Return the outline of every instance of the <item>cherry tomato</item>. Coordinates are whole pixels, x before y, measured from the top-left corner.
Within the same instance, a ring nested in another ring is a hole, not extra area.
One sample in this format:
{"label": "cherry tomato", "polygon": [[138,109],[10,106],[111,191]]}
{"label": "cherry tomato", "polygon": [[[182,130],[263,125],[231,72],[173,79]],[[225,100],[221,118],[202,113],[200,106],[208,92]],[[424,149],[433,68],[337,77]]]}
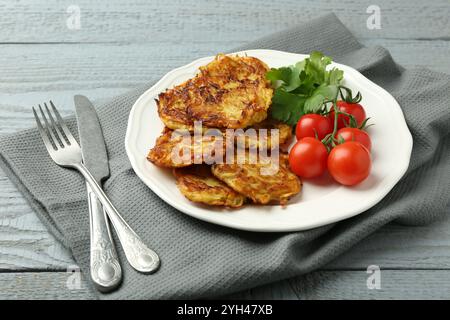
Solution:
{"label": "cherry tomato", "polygon": [[326,147],[321,141],[311,137],[307,137],[298,141],[292,148],[289,155],[289,162],[291,170],[297,175],[304,178],[313,178],[322,175],[326,170],[328,153]]}
{"label": "cherry tomato", "polygon": [[[358,103],[348,103],[344,101],[340,100],[341,101],[337,101],[337,106],[340,111],[350,114],[354,117],[359,127],[362,124],[366,118],[366,114],[364,108]],[[350,122],[349,116],[342,114],[338,114],[338,129],[348,126]],[[334,117],[335,115],[333,107],[330,113],[330,120],[334,122]]]}
{"label": "cherry tomato", "polygon": [[348,127],[340,129],[339,129],[336,135],[337,140],[343,139],[345,141],[355,141],[360,143],[364,146],[370,151],[371,151],[371,140],[367,132],[357,128],[353,128]]}
{"label": "cherry tomato", "polygon": [[298,122],[296,128],[296,136],[298,140],[307,137],[311,137],[315,138],[317,133],[317,139],[322,140],[325,136],[333,131],[332,123],[331,123],[329,118],[327,117],[316,114],[306,114],[301,117]]}
{"label": "cherry tomato", "polygon": [[333,148],[329,155],[327,163],[329,172],[334,179],[341,184],[351,186],[359,183],[368,177],[371,167],[371,159],[369,151],[360,142],[351,141],[340,144]]}

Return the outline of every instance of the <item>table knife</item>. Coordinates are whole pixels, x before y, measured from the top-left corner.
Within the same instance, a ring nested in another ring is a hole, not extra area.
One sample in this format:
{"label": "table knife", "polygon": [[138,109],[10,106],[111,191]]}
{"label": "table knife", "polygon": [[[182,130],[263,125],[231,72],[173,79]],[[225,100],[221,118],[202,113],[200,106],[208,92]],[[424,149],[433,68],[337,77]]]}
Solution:
{"label": "table knife", "polygon": [[[100,181],[109,175],[109,169],[106,148],[97,115],[90,101],[84,96],[78,95],[74,97],[78,120],[81,145],[83,153],[83,160],[86,160],[85,164],[91,171],[98,172],[98,177]],[[154,251],[147,247],[141,239],[118,213],[105,211],[103,216],[105,221],[110,221],[116,232],[125,254],[127,260],[134,269],[143,273],[152,273],[159,269],[160,264],[160,260],[158,256]]]}
{"label": "table knife", "polygon": [[[110,291],[116,288],[120,283],[122,276],[122,271],[112,238],[108,219],[101,204],[92,190],[88,182],[86,185],[88,197],[90,220],[90,272],[91,278],[98,290],[104,292]],[[82,150],[83,162],[90,171],[101,187],[103,180],[109,176],[109,169],[108,158],[103,136],[96,112],[89,100],[85,96],[76,95],[74,99],[77,117],[79,135]]]}

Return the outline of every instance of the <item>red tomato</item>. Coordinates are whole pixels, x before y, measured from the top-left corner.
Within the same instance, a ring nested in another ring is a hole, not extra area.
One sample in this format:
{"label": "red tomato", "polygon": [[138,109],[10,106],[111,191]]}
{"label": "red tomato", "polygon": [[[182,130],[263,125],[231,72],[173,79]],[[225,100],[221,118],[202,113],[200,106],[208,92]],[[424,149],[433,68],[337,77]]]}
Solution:
{"label": "red tomato", "polygon": [[332,123],[331,123],[329,118],[327,117],[316,114],[306,114],[301,117],[298,122],[296,128],[296,136],[298,140],[307,137],[311,137],[315,138],[317,133],[317,139],[322,140],[325,136],[333,131]]}
{"label": "red tomato", "polygon": [[[340,111],[350,114],[354,117],[359,127],[362,124],[366,118],[366,114],[364,108],[358,103],[348,103],[344,101],[340,100],[341,101],[337,101],[337,106]],[[345,127],[349,125],[350,120],[348,116],[343,114],[338,114],[338,129]],[[330,120],[334,122],[334,117],[335,115],[333,107],[330,113]]]}
{"label": "red tomato", "polygon": [[347,127],[348,128],[343,128],[337,131],[336,137],[338,140],[342,139],[345,141],[355,141],[360,143],[364,146],[370,151],[371,151],[371,140],[367,132],[357,128],[353,128]]}
{"label": "red tomato", "polygon": [[311,137],[307,137],[298,141],[292,148],[289,155],[289,162],[291,170],[297,175],[304,178],[313,178],[322,175],[326,170],[328,153],[326,147],[321,141]]}
{"label": "red tomato", "polygon": [[368,177],[371,167],[371,159],[369,151],[361,144],[358,142],[350,141],[339,145],[333,148],[329,155],[327,163],[329,172],[334,179],[341,184],[351,186],[359,183]]}

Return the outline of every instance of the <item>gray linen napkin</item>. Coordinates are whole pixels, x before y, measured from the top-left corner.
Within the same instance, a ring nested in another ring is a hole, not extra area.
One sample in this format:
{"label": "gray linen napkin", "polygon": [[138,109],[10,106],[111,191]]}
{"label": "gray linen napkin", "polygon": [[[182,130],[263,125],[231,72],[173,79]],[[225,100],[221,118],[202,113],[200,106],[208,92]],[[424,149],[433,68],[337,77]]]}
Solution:
{"label": "gray linen napkin", "polygon": [[[389,91],[401,105],[414,139],[414,147],[408,172],[393,190],[379,204],[362,214],[342,222],[303,232],[289,233],[256,233],[239,231],[206,223],[184,215],[163,202],[134,174],[124,150],[124,139],[129,111],[138,96],[152,84],[118,97],[97,108],[103,129],[110,159],[111,176],[105,184],[105,190],[124,217],[143,239],[148,244],[159,253],[162,261],[161,269],[155,275],[142,275],[130,268],[121,249],[119,253],[124,270],[124,280],[120,289],[110,294],[97,294],[101,298],[194,298],[219,296],[285,278],[309,272],[324,265],[382,226],[394,220],[411,225],[427,224],[445,215],[450,192],[450,76],[420,68],[405,70],[395,64],[387,51],[380,47],[364,48],[334,15],[327,15],[286,31],[275,34],[237,49],[273,49],[302,53],[319,50],[332,57],[338,62],[352,66]],[[78,173],[58,167],[50,159],[36,130],[30,130],[3,137],[0,141],[0,164],[55,236],[71,249],[74,257],[88,279],[89,245],[88,212],[84,182]],[[71,128],[76,131],[75,119],[70,117]],[[219,53],[224,48],[216,48]]]}

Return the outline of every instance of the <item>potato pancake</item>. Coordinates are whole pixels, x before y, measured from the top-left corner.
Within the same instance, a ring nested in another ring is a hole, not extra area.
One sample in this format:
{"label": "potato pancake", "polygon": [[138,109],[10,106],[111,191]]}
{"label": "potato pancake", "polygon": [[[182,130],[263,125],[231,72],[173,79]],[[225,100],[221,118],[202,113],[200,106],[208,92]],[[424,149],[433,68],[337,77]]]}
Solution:
{"label": "potato pancake", "polygon": [[[173,168],[190,166],[195,163],[200,164],[205,160],[204,158],[208,156],[215,157],[215,150],[220,149],[221,153],[218,157],[223,158],[223,151],[224,141],[208,136],[201,135],[198,142],[194,140],[193,135],[187,131],[184,132],[180,131],[179,134],[174,134],[179,131],[174,131],[166,127],[161,135],[157,140],[155,145],[149,152],[147,156],[148,160],[157,166]],[[221,131],[217,130],[217,134],[222,135]],[[219,137],[223,140],[223,135]],[[197,157],[199,160],[195,161]],[[216,142],[218,145],[216,148]]]}
{"label": "potato pancake", "polygon": [[232,189],[212,175],[210,166],[204,165],[195,165],[190,167],[174,169],[173,172],[176,178],[176,182],[179,189],[184,196],[191,201],[209,205],[230,207],[235,208],[242,206],[245,201],[245,197]]}
{"label": "potato pancake", "polygon": [[[255,129],[259,140],[256,141],[258,148],[263,148],[272,149],[278,147],[283,147],[291,142],[292,136],[292,127],[286,124],[276,120],[268,118],[263,121],[255,124],[248,128],[244,129],[244,132],[251,128]],[[278,139],[274,139],[272,142],[271,135],[271,129],[278,129]],[[265,135],[259,134],[259,129],[267,129],[267,133]],[[246,146],[248,149],[251,139],[247,134],[246,142]]]}
{"label": "potato pancake", "polygon": [[248,162],[248,151],[245,156],[246,163],[241,163],[225,164],[214,164],[212,167],[212,173],[220,180],[226,183],[229,187],[252,200],[253,202],[263,204],[278,203],[284,206],[291,197],[300,192],[301,188],[301,182],[297,176],[291,172],[288,166],[288,158],[287,154],[280,154],[279,158],[278,169],[270,174],[261,174],[264,168],[268,169],[271,164],[255,163],[253,164]]}
{"label": "potato pancake", "polygon": [[[216,159],[216,155],[215,151],[222,147],[220,154],[217,154],[217,158],[223,159],[226,150],[225,147],[227,136],[232,139],[224,130],[210,131],[213,133],[222,134],[221,139],[215,139],[215,137],[203,136],[199,139],[199,143],[195,144],[193,135],[187,132],[191,138],[183,139],[183,135],[173,135],[174,131],[166,127],[161,135],[157,140],[155,146],[148,152],[147,159],[156,165],[163,167],[169,167],[171,168],[188,166],[195,163],[195,156],[196,154],[208,157],[207,164],[212,164],[212,158]],[[245,135],[247,128],[241,132],[235,132],[232,134],[235,138],[233,143],[237,144],[239,138],[244,132],[244,144],[247,149],[251,145],[257,148],[264,148],[271,149],[289,142],[292,136],[292,130],[290,126],[271,119],[267,119],[249,128],[255,128],[254,135]],[[271,138],[271,129],[278,129],[278,139],[273,141]],[[267,133],[260,136],[258,129],[267,129]],[[183,156],[182,152],[186,152],[186,156]]]}
{"label": "potato pancake", "polygon": [[210,63],[200,68],[200,72],[193,78],[179,85],[160,94],[157,100],[158,112],[160,117],[167,127],[174,129],[182,128],[193,130],[194,121],[201,121],[204,126],[219,128],[245,128],[251,125],[263,121],[267,116],[267,110],[270,105],[273,93],[270,83],[264,76],[269,69],[267,65],[257,58],[232,56],[220,54]]}

